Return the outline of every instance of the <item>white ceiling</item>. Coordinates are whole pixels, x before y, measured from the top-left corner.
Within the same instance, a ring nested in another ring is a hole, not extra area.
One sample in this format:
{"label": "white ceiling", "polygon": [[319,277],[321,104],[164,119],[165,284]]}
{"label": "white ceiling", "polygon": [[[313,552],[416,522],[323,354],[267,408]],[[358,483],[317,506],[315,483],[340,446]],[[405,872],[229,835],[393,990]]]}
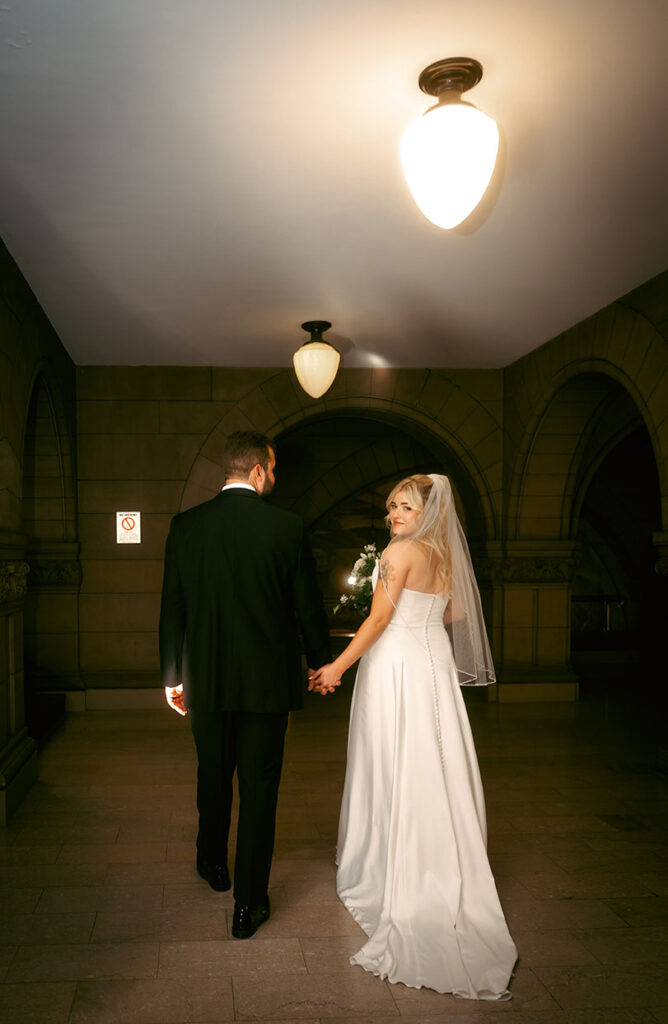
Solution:
{"label": "white ceiling", "polygon": [[[346,366],[502,367],[658,273],[668,265],[665,195],[666,6],[659,0],[235,0],[5,0],[0,11],[0,232],[73,359],[80,364],[286,365],[305,336],[298,325],[310,317],[332,320],[328,338],[343,351]],[[489,194],[466,225],[449,232],[434,227],[421,216],[404,185],[397,149],[404,127],[431,103],[417,88],[418,73],[433,60],[464,54],[483,63],[484,80],[466,97],[499,122],[503,149]]]}

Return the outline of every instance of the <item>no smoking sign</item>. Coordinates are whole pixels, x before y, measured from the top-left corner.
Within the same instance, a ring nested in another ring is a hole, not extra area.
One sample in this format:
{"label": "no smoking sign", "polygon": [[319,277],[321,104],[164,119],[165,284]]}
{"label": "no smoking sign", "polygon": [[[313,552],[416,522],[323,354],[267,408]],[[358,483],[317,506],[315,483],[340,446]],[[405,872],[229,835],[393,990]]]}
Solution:
{"label": "no smoking sign", "polygon": [[116,521],[117,543],[141,543],[141,512],[116,512]]}

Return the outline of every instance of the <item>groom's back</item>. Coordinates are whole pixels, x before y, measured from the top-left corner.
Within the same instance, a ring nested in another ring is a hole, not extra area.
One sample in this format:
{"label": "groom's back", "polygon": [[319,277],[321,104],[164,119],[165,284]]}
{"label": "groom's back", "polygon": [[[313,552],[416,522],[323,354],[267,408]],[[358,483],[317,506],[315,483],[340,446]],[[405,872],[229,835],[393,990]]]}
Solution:
{"label": "groom's back", "polygon": [[[295,613],[316,644],[326,643],[326,624],[302,521],[293,514],[270,506],[251,490],[234,488],[174,518],[168,544],[178,579],[165,588],[167,594],[179,591],[185,606],[181,664],[174,669],[184,684],[186,706],[201,710],[283,711],[302,706],[301,658]],[[177,613],[171,626],[168,596],[161,617],[161,652],[163,664],[170,659],[170,645],[174,642],[174,659],[179,645]]]}

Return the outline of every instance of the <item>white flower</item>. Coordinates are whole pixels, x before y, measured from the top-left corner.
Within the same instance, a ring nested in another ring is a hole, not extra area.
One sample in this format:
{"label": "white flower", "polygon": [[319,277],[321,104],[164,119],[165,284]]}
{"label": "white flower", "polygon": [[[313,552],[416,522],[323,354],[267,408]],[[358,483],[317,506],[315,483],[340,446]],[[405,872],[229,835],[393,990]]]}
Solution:
{"label": "white flower", "polygon": [[347,603],[349,599],[347,595],[343,594],[345,595],[341,595],[340,599],[340,603],[343,604]]}

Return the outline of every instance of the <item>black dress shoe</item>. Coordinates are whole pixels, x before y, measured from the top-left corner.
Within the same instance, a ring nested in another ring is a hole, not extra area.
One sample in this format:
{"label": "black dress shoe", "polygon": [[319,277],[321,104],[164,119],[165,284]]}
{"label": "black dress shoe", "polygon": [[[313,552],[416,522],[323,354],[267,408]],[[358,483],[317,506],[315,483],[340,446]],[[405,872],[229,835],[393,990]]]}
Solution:
{"label": "black dress shoe", "polygon": [[231,887],[231,882],[229,872],[226,865],[213,865],[204,860],[197,858],[197,871],[199,875],[207,881],[212,889],[217,892],[223,892],[228,891]]}
{"label": "black dress shoe", "polygon": [[255,933],[259,926],[269,918],[270,914],[270,910],[269,899],[268,899],[254,908],[244,905],[235,905],[232,928],[232,936],[238,939],[246,939],[251,937]]}

